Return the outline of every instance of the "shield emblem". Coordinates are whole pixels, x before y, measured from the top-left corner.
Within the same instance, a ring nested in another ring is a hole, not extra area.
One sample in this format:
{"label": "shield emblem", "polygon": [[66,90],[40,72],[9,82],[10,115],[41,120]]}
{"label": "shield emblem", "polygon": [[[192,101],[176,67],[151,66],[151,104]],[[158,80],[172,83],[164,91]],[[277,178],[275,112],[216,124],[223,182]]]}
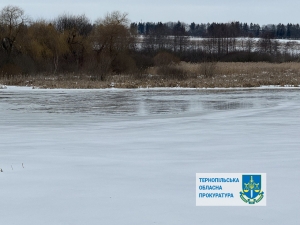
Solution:
{"label": "shield emblem", "polygon": [[261,175],[242,175],[242,192],[240,192],[241,196],[240,196],[243,201],[250,204],[254,204],[258,202],[263,198],[263,194],[264,194],[261,190],[262,185],[261,184]]}

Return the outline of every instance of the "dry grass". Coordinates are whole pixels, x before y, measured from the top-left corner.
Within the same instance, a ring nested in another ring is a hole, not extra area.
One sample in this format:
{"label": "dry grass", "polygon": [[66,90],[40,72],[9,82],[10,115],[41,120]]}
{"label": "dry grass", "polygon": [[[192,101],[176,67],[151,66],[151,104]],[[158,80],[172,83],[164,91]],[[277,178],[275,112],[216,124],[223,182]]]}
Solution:
{"label": "dry grass", "polygon": [[[27,76],[22,75],[14,76],[4,76],[0,78],[0,84],[11,85],[30,86],[42,88],[109,88],[113,87],[118,88],[159,87],[196,87],[200,88],[217,87],[258,87],[264,85],[278,85],[282,86],[286,85],[295,86],[300,86],[300,63],[288,63],[276,64],[260,62],[258,63],[229,63],[221,62],[217,63],[214,70],[214,74],[210,77],[205,76],[203,72],[203,64],[193,64],[181,62],[179,65],[171,65],[169,70],[162,70],[158,67],[148,69],[145,74],[133,75],[120,75],[108,76],[107,81],[100,81],[88,75],[76,75],[72,74],[55,76],[51,75]],[[176,76],[173,74],[158,74],[162,71],[176,71]]]}

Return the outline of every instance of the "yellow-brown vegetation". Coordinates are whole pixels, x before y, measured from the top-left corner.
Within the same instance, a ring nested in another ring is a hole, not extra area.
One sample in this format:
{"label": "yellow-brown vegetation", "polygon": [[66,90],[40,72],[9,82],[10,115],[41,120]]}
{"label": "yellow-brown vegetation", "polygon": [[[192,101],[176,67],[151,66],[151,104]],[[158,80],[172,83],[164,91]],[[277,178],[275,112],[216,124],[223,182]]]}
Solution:
{"label": "yellow-brown vegetation", "polygon": [[152,67],[147,70],[147,73],[141,74],[117,75],[109,75],[105,81],[98,80],[97,77],[84,74],[75,74],[41,75],[27,76],[23,75],[3,76],[0,80],[0,84],[11,85],[15,85],[30,86],[44,88],[109,88],[113,87],[117,88],[160,87],[180,87],[203,88],[226,87],[224,88],[235,87],[257,87],[266,85],[293,86],[300,86],[300,63],[285,63],[277,64],[261,62],[257,63],[230,63],[220,62],[216,64],[213,76],[209,77],[204,76],[202,68],[204,64],[194,64],[181,62],[179,65],[169,65],[170,70],[178,74],[158,74],[159,67]]}

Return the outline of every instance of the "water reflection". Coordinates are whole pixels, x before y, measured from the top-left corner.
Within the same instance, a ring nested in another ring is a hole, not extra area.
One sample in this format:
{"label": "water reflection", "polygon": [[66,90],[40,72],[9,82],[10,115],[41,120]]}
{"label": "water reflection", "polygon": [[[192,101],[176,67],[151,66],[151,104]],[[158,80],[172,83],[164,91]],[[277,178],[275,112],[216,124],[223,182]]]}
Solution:
{"label": "water reflection", "polygon": [[174,90],[170,89],[162,90],[35,90],[22,92],[6,90],[0,90],[0,110],[11,110],[23,112],[32,112],[66,114],[105,115],[141,115],[178,114],[188,112],[193,112],[221,110],[234,110],[247,109],[255,107],[263,108],[277,105],[289,99],[299,99],[299,90],[202,90]]}
{"label": "water reflection", "polygon": [[186,100],[160,100],[150,99],[146,99],[145,101],[145,105],[146,111],[150,114],[155,114],[174,113],[179,113],[188,111],[190,102]]}
{"label": "water reflection", "polygon": [[242,109],[251,108],[253,107],[253,103],[249,102],[235,102],[217,101],[206,101],[204,102],[203,103],[203,107],[207,109],[224,110],[229,110]]}

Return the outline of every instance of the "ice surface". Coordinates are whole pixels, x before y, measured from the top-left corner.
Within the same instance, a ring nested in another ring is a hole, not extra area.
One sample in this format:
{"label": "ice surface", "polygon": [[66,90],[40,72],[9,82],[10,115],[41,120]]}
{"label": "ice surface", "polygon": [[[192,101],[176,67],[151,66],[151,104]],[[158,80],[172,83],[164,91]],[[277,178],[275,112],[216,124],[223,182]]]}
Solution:
{"label": "ice surface", "polygon": [[[46,90],[9,87],[0,91],[0,167],[4,171],[0,173],[1,193],[0,224],[15,225],[57,225],[140,224],[144,225],[151,224],[194,225],[198,224],[263,225],[300,224],[299,206],[300,196],[298,189],[300,185],[300,89],[265,89],[211,90],[184,89],[102,90]],[[195,176],[197,172],[237,172],[267,172],[267,207],[195,207]]]}

